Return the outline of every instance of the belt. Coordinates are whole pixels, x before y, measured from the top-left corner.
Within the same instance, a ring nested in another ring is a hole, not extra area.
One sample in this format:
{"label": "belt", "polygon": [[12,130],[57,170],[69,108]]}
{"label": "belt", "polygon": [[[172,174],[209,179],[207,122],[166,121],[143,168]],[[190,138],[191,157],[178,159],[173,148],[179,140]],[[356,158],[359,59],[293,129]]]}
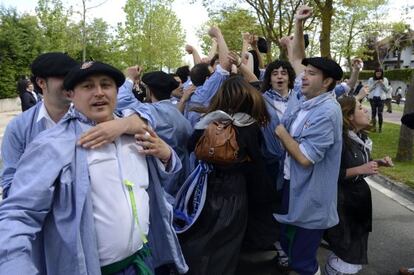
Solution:
{"label": "belt", "polygon": [[142,248],[130,256],[120,261],[101,267],[101,271],[102,275],[108,275],[115,274],[119,272],[132,265],[136,268],[137,274],[142,275],[151,275],[153,274],[149,267],[146,264],[144,260],[150,255],[150,251],[148,247],[144,244],[143,248]]}

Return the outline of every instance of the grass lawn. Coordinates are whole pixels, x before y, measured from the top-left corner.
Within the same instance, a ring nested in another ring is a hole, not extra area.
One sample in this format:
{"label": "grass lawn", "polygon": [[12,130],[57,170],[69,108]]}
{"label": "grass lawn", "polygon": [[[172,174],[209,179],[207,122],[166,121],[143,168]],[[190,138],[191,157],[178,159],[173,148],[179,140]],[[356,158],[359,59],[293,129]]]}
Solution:
{"label": "grass lawn", "polygon": [[414,188],[414,161],[406,162],[398,162],[394,161],[398,147],[398,142],[400,131],[400,126],[395,124],[389,123],[384,122],[383,129],[382,133],[370,133],[369,135],[373,142],[373,149],[372,156],[374,159],[381,158],[386,155],[390,156],[393,160],[395,166],[390,168],[380,167],[380,173],[391,178],[408,185]]}
{"label": "grass lawn", "polygon": [[[404,104],[402,103],[399,105],[395,104],[397,103],[392,103],[392,111],[400,112],[403,113],[404,108]],[[366,108],[370,111],[371,109],[370,104],[367,100],[364,100],[362,104],[363,106],[368,107]],[[384,106],[384,112],[386,112],[387,108],[388,107]]]}

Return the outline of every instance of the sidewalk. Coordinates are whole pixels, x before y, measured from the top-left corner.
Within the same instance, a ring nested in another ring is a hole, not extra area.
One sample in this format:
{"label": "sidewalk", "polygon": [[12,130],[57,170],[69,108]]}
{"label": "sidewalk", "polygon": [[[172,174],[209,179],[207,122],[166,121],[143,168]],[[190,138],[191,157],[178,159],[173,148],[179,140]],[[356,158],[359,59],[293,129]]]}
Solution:
{"label": "sidewalk", "polygon": [[0,144],[1,144],[4,133],[5,130],[8,123],[16,116],[22,112],[20,111],[12,111],[8,112],[0,112]]}

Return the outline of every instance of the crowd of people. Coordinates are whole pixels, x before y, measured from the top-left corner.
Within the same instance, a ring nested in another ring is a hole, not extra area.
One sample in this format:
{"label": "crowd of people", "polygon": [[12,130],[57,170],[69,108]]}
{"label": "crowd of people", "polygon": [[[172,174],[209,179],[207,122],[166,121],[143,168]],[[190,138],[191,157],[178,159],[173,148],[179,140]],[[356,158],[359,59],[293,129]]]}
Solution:
{"label": "crowd of people", "polygon": [[[2,152],[4,167],[2,178],[3,200],[0,205],[0,274],[236,274],[241,251],[276,251],[276,267],[282,272],[294,271],[299,274],[356,274],[368,263],[368,236],[372,229],[372,205],[370,189],[364,177],[378,173],[378,166],[394,166],[390,157],[373,160],[371,156],[372,143],[367,134],[371,126],[382,132],[382,110],[390,88],[381,70],[376,71],[368,86],[355,91],[362,60],[354,58],[350,79],[343,82],[343,71],[336,62],[327,58],[305,56],[304,21],[312,15],[312,9],[302,5],[296,14],[294,36],[282,38],[280,42],[287,52],[288,60],[276,60],[264,66],[261,54],[268,51],[266,41],[254,35],[243,33],[243,48],[240,55],[230,51],[219,28],[213,26],[208,33],[213,42],[209,57],[201,58],[194,46],[186,45],[186,51],[193,56],[195,66],[180,66],[174,75],[159,71],[143,73],[143,68],[137,65],[127,68],[124,73],[110,65],[97,61],[78,63],[66,54],[54,52],[42,54],[32,62],[32,80],[22,80],[21,100],[25,111],[10,122],[3,137]],[[319,266],[317,252],[323,238],[332,250],[324,266]],[[367,95],[372,107],[373,126],[361,102]],[[406,125],[414,120],[408,116]]]}

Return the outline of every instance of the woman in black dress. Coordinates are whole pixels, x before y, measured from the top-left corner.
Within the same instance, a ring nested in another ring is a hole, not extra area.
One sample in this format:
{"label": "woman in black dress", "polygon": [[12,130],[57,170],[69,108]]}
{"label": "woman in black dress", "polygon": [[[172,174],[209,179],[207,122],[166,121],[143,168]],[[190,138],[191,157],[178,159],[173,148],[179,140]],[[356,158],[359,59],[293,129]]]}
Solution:
{"label": "woman in black dress", "polygon": [[[210,114],[214,112],[218,114],[224,112],[231,116],[236,129],[236,137],[239,148],[238,156],[234,163],[227,165],[212,164],[213,170],[208,176],[207,193],[205,202],[201,214],[190,229],[179,235],[182,250],[189,268],[188,274],[207,275],[230,275],[235,273],[238,262],[240,249],[245,232],[248,217],[247,185],[254,184],[256,188],[256,195],[260,197],[260,192],[265,192],[267,181],[265,170],[265,164],[262,157],[260,148],[263,138],[259,127],[266,123],[269,119],[265,104],[261,95],[243,79],[238,76],[227,79],[217,93],[205,113]],[[198,139],[203,135],[203,130],[195,130],[189,146],[193,152]]]}
{"label": "woman in black dress", "polygon": [[372,142],[366,135],[364,131],[369,125],[368,111],[353,97],[344,97],[338,100],[341,106],[343,117],[343,145],[341,163],[341,169],[339,174],[338,187],[338,206],[339,224],[332,228],[327,230],[325,234],[325,238],[328,242],[332,252],[328,259],[325,269],[325,273],[329,275],[334,274],[355,274],[361,269],[363,265],[368,263],[367,252],[368,236],[372,229],[372,206],[371,193],[368,185],[364,178],[369,175],[378,174],[378,166],[392,166],[392,160],[388,157],[378,160],[371,160],[370,155],[372,147]]}

